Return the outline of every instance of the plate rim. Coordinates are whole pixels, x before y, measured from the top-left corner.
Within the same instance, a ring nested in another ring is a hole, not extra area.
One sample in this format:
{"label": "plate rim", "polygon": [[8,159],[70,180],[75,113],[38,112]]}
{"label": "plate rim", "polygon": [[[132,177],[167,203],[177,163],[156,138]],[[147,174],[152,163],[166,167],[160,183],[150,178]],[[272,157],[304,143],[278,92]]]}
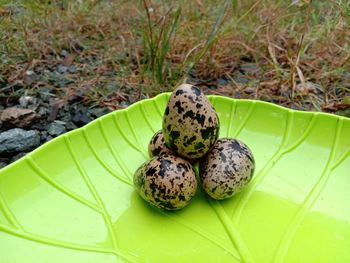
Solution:
{"label": "plate rim", "polygon": [[[118,112],[126,112],[139,105],[148,101],[155,101],[162,97],[170,96],[171,92],[163,92],[153,97],[140,100],[132,104],[125,108],[115,110],[96,119],[83,126],[58,136],[49,141],[44,143],[38,147],[28,153],[23,157],[8,165],[0,169],[0,177],[9,169],[11,169],[16,166],[21,162],[35,154],[41,151],[45,148],[50,144],[62,139],[66,136],[70,136],[75,133],[78,133],[82,130],[86,129],[92,125],[95,125],[96,122],[115,114],[118,114]],[[297,113],[303,115],[318,115],[343,121],[350,122],[350,118],[329,113],[324,112],[310,111],[305,111],[301,110],[293,109],[270,102],[260,100],[252,99],[245,99],[233,98],[228,96],[218,95],[206,95],[210,100],[218,98],[222,100],[226,100],[237,103],[237,101],[250,103],[263,105],[267,107],[274,108],[286,112],[290,112]]]}

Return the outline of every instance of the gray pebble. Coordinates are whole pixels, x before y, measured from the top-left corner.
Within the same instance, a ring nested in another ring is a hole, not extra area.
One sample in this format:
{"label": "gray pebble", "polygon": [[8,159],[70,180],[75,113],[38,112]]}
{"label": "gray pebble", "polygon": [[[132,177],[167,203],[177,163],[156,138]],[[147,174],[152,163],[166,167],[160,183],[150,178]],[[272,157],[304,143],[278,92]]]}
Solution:
{"label": "gray pebble", "polygon": [[57,136],[62,134],[66,132],[66,130],[65,125],[64,125],[61,123],[55,122],[51,122],[53,123],[48,124],[47,129],[48,134],[52,135],[53,136]]}
{"label": "gray pebble", "polygon": [[79,128],[72,122],[68,122],[66,125],[66,129],[69,130],[73,130]]}
{"label": "gray pebble", "polygon": [[69,55],[69,53],[66,49],[62,49],[60,53],[61,56],[65,57]]}
{"label": "gray pebble", "polygon": [[90,112],[92,116],[96,117],[97,118],[98,118],[110,112],[112,112],[107,108],[92,108],[94,109],[89,109],[88,112]]}
{"label": "gray pebble", "polygon": [[222,86],[226,86],[228,84],[228,80],[224,78],[220,78],[217,80],[217,84]]}
{"label": "gray pebble", "polygon": [[40,137],[38,133],[38,132],[31,130],[27,131],[19,128],[15,128],[4,132],[0,133],[0,153],[13,153],[31,150],[36,147],[40,145]]}
{"label": "gray pebble", "polygon": [[68,69],[69,68],[63,65],[58,65],[58,68],[57,69],[59,73],[63,74],[67,73]]}
{"label": "gray pebble", "polygon": [[72,65],[68,67],[68,72],[71,73],[75,73],[79,70],[78,69],[76,65]]}

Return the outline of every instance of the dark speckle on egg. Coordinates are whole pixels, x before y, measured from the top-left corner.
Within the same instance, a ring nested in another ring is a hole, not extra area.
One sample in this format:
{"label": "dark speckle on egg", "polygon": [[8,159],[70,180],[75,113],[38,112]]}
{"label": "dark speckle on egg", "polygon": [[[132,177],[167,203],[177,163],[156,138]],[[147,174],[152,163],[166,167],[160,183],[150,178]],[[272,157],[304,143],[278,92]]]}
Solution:
{"label": "dark speckle on egg", "polygon": [[175,96],[178,96],[185,93],[186,91],[181,89],[178,89],[177,91],[176,89]]}
{"label": "dark speckle on egg", "polygon": [[166,107],[165,114],[166,115],[170,114],[169,113],[169,107]]}
{"label": "dark speckle on egg", "polygon": [[177,113],[180,114],[186,110],[181,106],[181,102],[179,101],[178,100],[175,104],[175,106],[177,109]]}

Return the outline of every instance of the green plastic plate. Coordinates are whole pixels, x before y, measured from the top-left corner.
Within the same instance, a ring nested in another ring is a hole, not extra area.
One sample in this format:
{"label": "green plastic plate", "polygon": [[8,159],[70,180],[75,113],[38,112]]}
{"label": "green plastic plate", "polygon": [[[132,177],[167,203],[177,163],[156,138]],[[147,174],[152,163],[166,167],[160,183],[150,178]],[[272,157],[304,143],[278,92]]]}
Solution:
{"label": "green plastic plate", "polygon": [[154,132],[161,128],[162,115],[170,94],[162,94],[152,99],[141,101],[124,110],[119,110],[101,118],[82,128],[56,138],[15,163],[0,171],[0,263],[13,262],[89,262],[93,263],[126,262],[330,262],[350,262],[350,119],[319,113],[309,113],[290,110],[269,103],[247,100],[237,100],[216,96],[209,97],[219,115],[221,124],[220,136],[238,137],[248,144],[256,157],[256,170],[255,177],[244,191],[228,200],[219,202],[206,199],[200,190],[189,206],[177,212],[162,212],[151,207],[136,194],[132,186],[132,174],[147,158],[147,144]]}

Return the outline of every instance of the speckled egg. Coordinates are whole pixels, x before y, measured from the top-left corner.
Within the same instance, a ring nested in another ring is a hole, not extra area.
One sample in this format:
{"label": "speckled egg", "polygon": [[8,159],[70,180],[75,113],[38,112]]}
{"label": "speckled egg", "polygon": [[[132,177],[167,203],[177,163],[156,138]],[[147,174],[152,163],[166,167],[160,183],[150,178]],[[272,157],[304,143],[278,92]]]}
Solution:
{"label": "speckled egg", "polygon": [[174,154],[174,152],[167,147],[164,139],[162,130],[160,130],[154,134],[149,143],[148,150],[149,155],[151,158],[155,156],[158,156],[164,154]]}
{"label": "speckled egg", "polygon": [[202,159],[199,163],[200,175],[203,190],[211,197],[219,200],[231,197],[242,190],[251,180],[254,173],[255,165],[253,154],[246,144],[239,140],[227,138],[223,138],[217,140],[212,149],[205,158]]}
{"label": "speckled egg", "polygon": [[155,207],[166,210],[178,210],[188,205],[196,193],[197,183],[194,171],[191,164],[187,161],[179,157],[172,155],[165,154],[163,155],[154,157],[150,160],[141,165],[134,175],[134,185],[141,197]]}
{"label": "speckled egg", "polygon": [[198,87],[188,84],[183,84],[172,92],[164,114],[162,128],[166,145],[183,157],[190,159],[195,159],[203,157],[211,148],[217,139],[219,134],[219,119],[213,107],[207,98]]}

